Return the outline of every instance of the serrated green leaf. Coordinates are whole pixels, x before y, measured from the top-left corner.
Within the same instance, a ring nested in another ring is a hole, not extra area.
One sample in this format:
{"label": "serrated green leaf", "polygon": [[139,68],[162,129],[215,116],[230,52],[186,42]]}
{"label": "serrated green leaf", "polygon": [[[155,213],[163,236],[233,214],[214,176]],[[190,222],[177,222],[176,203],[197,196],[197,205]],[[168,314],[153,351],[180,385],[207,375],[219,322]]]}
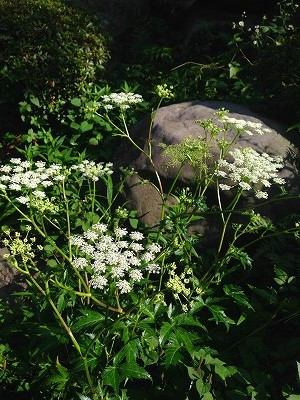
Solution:
{"label": "serrated green leaf", "polygon": [[173,329],[173,325],[169,324],[171,323],[165,322],[161,328],[159,335],[159,341],[162,346],[169,338],[171,334]]}
{"label": "serrated green leaf", "polygon": [[122,380],[121,376],[116,366],[110,366],[105,368],[102,379],[104,385],[108,385],[112,387],[115,393],[118,394],[119,388],[119,386]]}
{"label": "serrated green leaf", "polygon": [[64,293],[60,294],[60,295],[57,302],[57,308],[60,313],[64,308],[66,303],[65,302],[65,294]]}
{"label": "serrated green leaf", "polygon": [[212,306],[207,306],[213,315],[213,318],[210,318],[210,320],[214,320],[217,324],[220,322],[224,324],[226,327],[228,331],[230,324],[235,324],[235,321],[228,317],[225,312],[223,308],[219,306],[215,305],[210,305]]}
{"label": "serrated green leaf", "polygon": [[59,360],[57,358],[56,362],[56,366],[59,372],[63,378],[67,378],[69,374],[68,369],[60,364]]}
{"label": "serrated green leaf", "polygon": [[94,311],[92,313],[91,311],[86,315],[78,318],[78,319],[72,326],[72,331],[76,333],[77,332],[81,331],[87,328],[90,328],[96,325],[104,320],[105,318],[103,315],[99,313]]}
{"label": "serrated green leaf", "polygon": [[230,284],[223,286],[223,289],[226,295],[233,298],[237,304],[239,304],[245,306],[249,309],[252,309],[253,311],[253,308],[249,302],[247,297],[239,286],[231,284]]}
{"label": "serrated green leaf", "polygon": [[182,314],[178,316],[174,319],[176,325],[181,326],[192,326],[199,327],[206,331],[207,331],[206,327],[195,318],[192,315]]}
{"label": "serrated green leaf", "polygon": [[275,303],[277,302],[277,298],[273,290],[271,292],[271,289],[269,290],[257,288],[253,286],[249,285],[249,286],[253,291],[255,293],[259,296],[267,300],[271,303]]}
{"label": "serrated green leaf", "polygon": [[166,347],[164,357],[164,362],[167,367],[178,364],[182,359],[182,355],[181,351],[182,347],[180,343],[177,340],[177,339],[174,334],[172,338]]}
{"label": "serrated green leaf", "polygon": [[178,327],[176,330],[176,337],[179,343],[185,346],[183,347],[191,354],[193,353],[194,349],[194,347],[190,338],[190,333],[182,328]]}
{"label": "serrated green leaf", "polygon": [[122,380],[127,379],[125,378],[130,378],[145,379],[152,380],[151,376],[149,374],[144,368],[140,366],[135,363],[126,363],[119,367],[119,369],[122,374]]}
{"label": "serrated green leaf", "polygon": [[138,355],[139,349],[141,345],[139,339],[129,341],[124,347],[124,350],[126,358],[126,361],[129,363],[133,363],[135,362]]}

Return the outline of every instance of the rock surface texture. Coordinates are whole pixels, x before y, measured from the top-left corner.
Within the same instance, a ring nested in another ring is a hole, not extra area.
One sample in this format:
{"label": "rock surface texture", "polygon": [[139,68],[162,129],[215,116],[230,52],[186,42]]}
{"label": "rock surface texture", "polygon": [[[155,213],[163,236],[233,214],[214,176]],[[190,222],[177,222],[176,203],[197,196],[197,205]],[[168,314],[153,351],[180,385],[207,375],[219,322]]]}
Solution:
{"label": "rock surface texture", "polygon": [[[169,182],[175,177],[178,168],[166,167],[166,160],[163,156],[160,144],[173,145],[188,137],[206,137],[203,128],[196,124],[195,120],[215,118],[214,114],[219,108],[224,108],[230,111],[228,116],[233,118],[262,123],[264,128],[268,128],[272,131],[263,135],[241,136],[234,147],[250,147],[260,153],[265,152],[273,156],[277,155],[284,158],[285,167],[279,172],[279,177],[284,178],[287,183],[285,187],[294,194],[299,194],[300,181],[295,162],[297,151],[293,145],[284,135],[286,130],[284,126],[275,121],[256,114],[246,107],[226,102],[208,101],[192,101],[160,108],[156,113],[151,134],[152,152],[152,158],[157,171],[162,178],[164,186],[167,187]],[[127,179],[126,197],[146,225],[153,226],[159,222],[161,210],[161,197],[151,184],[139,184],[142,179],[148,179],[157,184],[153,168],[146,156],[135,150],[131,144],[124,139],[123,145],[118,151],[115,157],[115,164],[134,168],[139,173]],[[131,131],[131,137],[148,153],[149,117],[134,125]],[[282,216],[287,209],[286,203],[282,201],[280,205],[266,207],[257,211],[269,217],[277,219]],[[194,170],[187,166],[182,172],[180,179],[180,184],[191,186],[194,178]],[[243,206],[249,207],[258,200],[247,192]],[[293,207],[295,213],[300,202],[296,199],[293,203],[289,203],[288,211],[291,212]],[[216,160],[219,152],[216,145],[212,150],[212,160]],[[229,130],[228,139],[233,139],[235,132]]]}
{"label": "rock surface texture", "polygon": [[3,257],[3,255],[8,253],[8,250],[5,248],[0,248],[0,298],[2,298],[9,294],[18,288],[18,275],[19,275],[17,270],[9,265]]}

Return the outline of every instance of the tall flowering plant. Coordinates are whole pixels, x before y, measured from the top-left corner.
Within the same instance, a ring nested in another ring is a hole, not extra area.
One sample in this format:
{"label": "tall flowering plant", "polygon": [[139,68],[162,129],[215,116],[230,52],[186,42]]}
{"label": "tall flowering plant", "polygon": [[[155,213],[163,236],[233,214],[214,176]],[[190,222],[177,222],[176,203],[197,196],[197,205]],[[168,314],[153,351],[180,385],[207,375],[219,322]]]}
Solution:
{"label": "tall flowering plant", "polygon": [[[232,327],[237,327],[254,313],[256,304],[240,282],[230,283],[229,276],[234,273],[241,278],[254,262],[246,250],[257,241],[283,233],[299,240],[299,221],[278,231],[272,222],[255,212],[237,209],[242,196],[252,193],[258,202],[268,200],[268,187],[285,183],[277,176],[284,163],[281,158],[259,153],[250,148],[238,148],[234,145],[240,135],[263,135],[268,129],[257,123],[229,118],[223,109],[216,114],[216,120],[197,121],[206,131],[206,140],[189,138],[176,145],[165,146],[163,151],[169,164],[178,167],[178,172],[168,192],[164,191],[161,178],[152,159],[151,124],[146,150],[139,147],[131,136],[126,122],[127,114],[133,106],[142,102],[141,96],[131,93],[104,95],[94,111],[112,125],[115,135],[127,140],[143,153],[153,167],[156,179],[152,184],[161,195],[163,205],[160,224],[153,229],[142,226],[131,212],[116,201],[123,188],[127,170],[120,182],[113,182],[113,165],[81,159],[69,167],[61,164],[15,159],[0,167],[0,194],[4,207],[3,218],[16,217],[8,226],[3,226],[3,243],[8,251],[5,256],[10,267],[14,267],[26,281],[26,291],[18,293],[24,302],[20,307],[21,330],[30,328],[30,338],[37,347],[30,352],[31,375],[23,371],[23,385],[35,385],[38,394],[50,399],[62,398],[88,400],[106,400],[152,398],[170,392],[186,399],[226,398],[228,387],[238,387],[240,391],[250,392],[250,384],[240,378],[242,373],[235,365],[230,353],[221,351],[223,338]],[[202,238],[189,232],[191,222],[203,220],[213,214],[220,221],[217,245],[205,251],[201,245]],[[195,180],[193,188],[178,189],[178,178],[186,162],[195,169]],[[24,360],[16,358],[13,364],[6,348],[3,354],[12,371],[19,371]],[[205,196],[212,187],[217,192],[217,203],[209,209]],[[172,96],[171,88],[163,85],[156,89],[161,101]],[[212,144],[217,144],[219,152],[217,159],[211,159]],[[239,247],[240,237],[250,234],[250,242]],[[227,191],[231,194],[230,203],[224,206],[224,195]],[[236,214],[244,216],[243,224],[233,219]],[[236,134],[230,139],[226,134],[232,128]],[[7,382],[15,378],[7,373]],[[167,202],[171,196],[173,200],[171,207]],[[142,389],[137,391],[137,379]]]}

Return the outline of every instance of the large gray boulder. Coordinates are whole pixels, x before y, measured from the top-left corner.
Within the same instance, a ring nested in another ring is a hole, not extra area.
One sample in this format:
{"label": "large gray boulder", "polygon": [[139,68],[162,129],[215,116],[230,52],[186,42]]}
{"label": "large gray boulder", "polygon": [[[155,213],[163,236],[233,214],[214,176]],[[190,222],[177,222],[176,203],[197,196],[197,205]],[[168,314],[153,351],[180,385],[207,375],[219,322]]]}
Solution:
{"label": "large gray boulder", "polygon": [[[279,173],[279,177],[284,178],[287,183],[285,187],[291,194],[299,194],[300,182],[298,171],[296,166],[297,158],[297,149],[286,136],[286,128],[281,124],[271,119],[258,115],[247,107],[227,102],[209,101],[192,101],[160,108],[156,113],[151,134],[152,152],[152,158],[157,171],[162,178],[165,189],[176,174],[178,168],[166,166],[166,159],[162,154],[161,143],[168,145],[176,144],[188,137],[206,137],[203,128],[196,124],[195,120],[215,118],[214,113],[221,108],[229,109],[228,117],[262,123],[265,128],[272,130],[264,135],[241,136],[234,147],[250,147],[260,153],[265,152],[273,156],[277,155],[284,158],[285,166]],[[153,226],[160,221],[162,198],[151,184],[140,184],[142,180],[147,179],[157,184],[153,167],[146,156],[135,149],[125,138],[115,157],[115,164],[134,168],[138,174],[127,179],[126,192],[127,199],[146,225]],[[149,124],[150,120],[146,118],[134,126],[131,130],[131,137],[148,153]],[[281,202],[281,209],[277,205],[264,208],[262,213],[272,218],[278,219],[287,210],[286,203]],[[194,170],[187,165],[182,172],[179,182],[183,185],[192,186],[195,175]],[[242,206],[249,207],[259,200],[248,194]],[[288,211],[300,211],[299,200],[289,204]],[[214,146],[212,150],[212,160],[216,160],[219,154],[218,147]],[[233,139],[235,132],[229,130],[228,135],[229,139]],[[213,194],[211,200],[215,201]]]}

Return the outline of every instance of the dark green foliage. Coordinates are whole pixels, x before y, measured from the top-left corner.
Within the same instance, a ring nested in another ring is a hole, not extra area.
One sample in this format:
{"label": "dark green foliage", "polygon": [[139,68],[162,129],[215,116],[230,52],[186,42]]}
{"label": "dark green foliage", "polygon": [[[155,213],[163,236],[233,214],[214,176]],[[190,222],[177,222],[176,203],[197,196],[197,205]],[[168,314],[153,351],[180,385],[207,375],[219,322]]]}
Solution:
{"label": "dark green foliage", "polygon": [[78,90],[83,84],[94,82],[102,72],[104,64],[108,58],[105,39],[100,25],[100,21],[77,10],[69,7],[59,0],[1,0],[0,5],[0,62],[1,90],[0,94],[2,101],[13,99],[15,94],[19,98],[23,90],[40,95],[46,91],[48,103],[57,100],[58,95],[65,96]]}

